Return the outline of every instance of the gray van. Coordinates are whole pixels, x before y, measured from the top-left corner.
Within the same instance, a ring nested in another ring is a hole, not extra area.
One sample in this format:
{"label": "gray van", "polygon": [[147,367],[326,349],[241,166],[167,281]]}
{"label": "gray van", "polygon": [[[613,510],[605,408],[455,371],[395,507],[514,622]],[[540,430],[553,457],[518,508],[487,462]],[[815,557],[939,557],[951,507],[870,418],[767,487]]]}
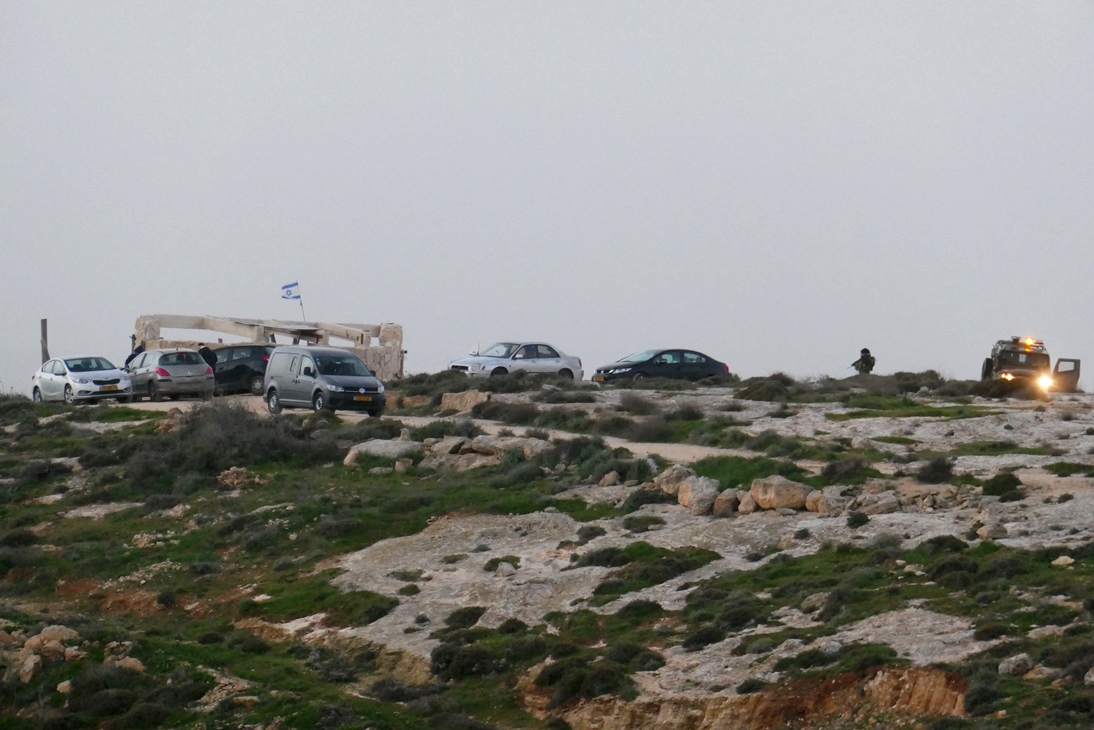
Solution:
{"label": "gray van", "polygon": [[266,369],[263,390],[270,414],[277,414],[287,407],[310,408],[316,411],[352,410],[365,411],[374,418],[383,414],[385,403],[385,388],[356,354],[340,348],[286,346],[276,348],[271,355]]}

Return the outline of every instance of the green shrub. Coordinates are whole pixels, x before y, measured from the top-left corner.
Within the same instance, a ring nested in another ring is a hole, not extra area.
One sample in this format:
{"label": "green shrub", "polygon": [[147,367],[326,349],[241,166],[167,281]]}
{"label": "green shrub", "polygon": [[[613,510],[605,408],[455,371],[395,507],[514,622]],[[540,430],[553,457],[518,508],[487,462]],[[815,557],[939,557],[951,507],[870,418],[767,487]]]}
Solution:
{"label": "green shrub", "polygon": [[635,515],[624,518],[622,527],[632,533],[638,533],[647,532],[651,527],[665,525],[665,520],[659,516],[651,515]]}
{"label": "green shrub", "polygon": [[953,461],[945,457],[936,457],[931,459],[917,471],[916,476],[919,481],[923,483],[933,484],[946,482],[953,478]]}
{"label": "green shrub", "polygon": [[848,515],[846,523],[849,528],[856,529],[865,525],[870,521],[869,516],[864,513],[857,511],[853,511]]}
{"label": "green shrub", "polygon": [[764,690],[768,685],[768,683],[760,679],[752,677],[745,680],[738,685],[736,689],[737,694],[750,694]]}
{"label": "green shrub", "polygon": [[660,411],[660,407],[646,398],[628,390],[621,395],[620,400],[619,408],[624,411],[636,415],[645,416],[652,415]]}
{"label": "green shrub", "polygon": [[476,606],[469,606],[452,611],[445,620],[446,626],[454,629],[469,628],[475,625],[486,611],[486,607]]}

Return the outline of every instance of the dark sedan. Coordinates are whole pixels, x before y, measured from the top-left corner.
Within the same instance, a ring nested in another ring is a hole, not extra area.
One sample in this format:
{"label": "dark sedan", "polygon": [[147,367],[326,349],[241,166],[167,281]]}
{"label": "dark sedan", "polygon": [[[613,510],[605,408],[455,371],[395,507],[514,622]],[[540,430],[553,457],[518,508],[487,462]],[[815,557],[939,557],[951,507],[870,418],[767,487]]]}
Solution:
{"label": "dark sedan", "polygon": [[699,380],[704,378],[727,374],[729,370],[728,365],[696,351],[676,349],[656,349],[636,353],[611,364],[597,368],[592,378],[593,382],[608,382],[627,379],[638,380],[648,377]]}

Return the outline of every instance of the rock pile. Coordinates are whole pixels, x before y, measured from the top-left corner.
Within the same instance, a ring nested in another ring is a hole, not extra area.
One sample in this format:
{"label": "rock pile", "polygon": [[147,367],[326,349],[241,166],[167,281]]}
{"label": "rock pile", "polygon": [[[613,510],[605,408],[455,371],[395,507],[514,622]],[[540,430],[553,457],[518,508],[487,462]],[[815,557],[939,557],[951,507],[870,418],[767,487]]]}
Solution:
{"label": "rock pile", "polygon": [[[520,451],[526,459],[533,459],[553,448],[548,440],[534,438],[479,435],[473,438],[450,436],[439,439],[431,438],[421,442],[402,439],[373,439],[350,448],[343,462],[347,467],[355,464],[361,454],[398,460],[421,455],[420,466],[424,468],[459,471],[501,464],[504,454],[511,451]],[[402,471],[408,468],[404,461]]]}
{"label": "rock pile", "polygon": [[78,632],[61,625],[52,625],[44,628],[38,633],[28,637],[19,631],[11,634],[0,628],[0,664],[6,665],[7,669],[4,675],[4,681],[9,682],[17,678],[22,683],[27,683],[48,663],[56,663],[80,659],[87,656],[86,650],[73,644],[79,640]]}

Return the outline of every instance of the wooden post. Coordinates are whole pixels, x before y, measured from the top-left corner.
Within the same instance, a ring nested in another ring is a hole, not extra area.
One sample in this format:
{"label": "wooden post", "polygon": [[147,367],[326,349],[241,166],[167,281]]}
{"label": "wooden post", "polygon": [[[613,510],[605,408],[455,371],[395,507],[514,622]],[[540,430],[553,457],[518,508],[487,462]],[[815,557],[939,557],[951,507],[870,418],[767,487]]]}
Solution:
{"label": "wooden post", "polygon": [[40,339],[42,363],[47,362],[50,358],[48,346],[47,319],[41,319],[40,323],[41,329],[41,341]]}

